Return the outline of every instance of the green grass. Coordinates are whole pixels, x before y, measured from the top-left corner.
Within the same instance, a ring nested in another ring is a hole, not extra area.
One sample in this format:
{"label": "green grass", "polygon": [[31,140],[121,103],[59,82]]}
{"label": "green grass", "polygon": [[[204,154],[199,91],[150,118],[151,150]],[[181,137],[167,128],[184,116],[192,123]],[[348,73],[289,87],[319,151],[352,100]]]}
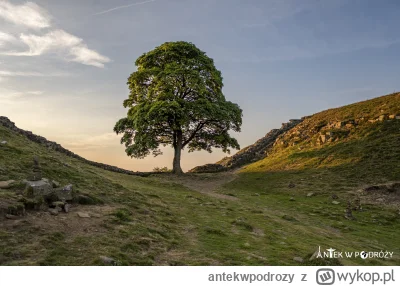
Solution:
{"label": "green grass", "polygon": [[[356,198],[355,191],[365,185],[400,180],[400,120],[366,125],[356,129],[338,142],[317,146],[312,145],[310,140],[288,148],[276,147],[267,158],[249,165],[241,170],[235,180],[219,187],[216,192],[229,195],[233,200],[215,198],[189,189],[168,179],[169,174],[150,176],[145,178],[114,173],[93,167],[39,145],[0,126],[0,139],[8,141],[7,145],[0,145],[0,180],[23,180],[30,174],[34,155],[39,157],[44,177],[57,180],[63,185],[72,183],[77,192],[87,198],[88,204],[75,205],[71,213],[54,217],[39,211],[29,210],[27,216],[15,221],[0,219],[0,265],[103,265],[100,256],[108,256],[118,261],[118,265],[300,265],[292,258],[297,257],[305,258],[301,265],[400,265],[400,246],[398,239],[400,232],[400,220],[398,208],[365,203],[362,211],[353,211],[356,220],[348,220],[344,217],[347,201]],[[321,113],[309,119],[309,126],[319,125],[323,121],[350,119],[361,114],[368,116],[379,114],[384,103],[391,114],[398,110],[399,96],[393,95],[371,101]],[[309,257],[317,250],[318,246],[346,251],[393,251],[396,255],[390,260],[349,259],[308,261]],[[18,183],[14,189],[0,191],[0,208],[18,204],[20,187]],[[75,211],[91,213],[90,219],[77,218]],[[205,182],[217,180],[221,174],[207,174]],[[197,178],[201,183],[203,176],[190,174],[189,181]],[[338,195],[339,205],[332,204],[332,194]],[[306,197],[312,191],[314,196]]]}

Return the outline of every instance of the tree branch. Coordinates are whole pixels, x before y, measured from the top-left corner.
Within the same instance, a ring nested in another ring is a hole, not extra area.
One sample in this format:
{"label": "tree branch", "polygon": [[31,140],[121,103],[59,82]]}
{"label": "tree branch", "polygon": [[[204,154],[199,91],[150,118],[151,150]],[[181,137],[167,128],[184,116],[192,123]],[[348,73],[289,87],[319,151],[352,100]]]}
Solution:
{"label": "tree branch", "polygon": [[193,132],[189,137],[187,140],[185,140],[182,146],[184,147],[195,137],[196,133],[202,129],[207,122],[207,121],[205,122],[200,122],[197,126],[195,130]]}

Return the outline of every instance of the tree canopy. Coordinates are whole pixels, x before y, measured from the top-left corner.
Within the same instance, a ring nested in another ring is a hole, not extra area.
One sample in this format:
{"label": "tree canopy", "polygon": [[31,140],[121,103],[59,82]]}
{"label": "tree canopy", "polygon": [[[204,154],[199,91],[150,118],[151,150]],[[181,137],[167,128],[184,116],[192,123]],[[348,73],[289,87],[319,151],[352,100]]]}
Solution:
{"label": "tree canopy", "polygon": [[124,107],[129,109],[126,117],[119,120],[113,130],[118,134],[123,134],[120,144],[125,144],[127,155],[137,158],[144,158],[151,153],[156,156],[161,154],[160,145],[171,145],[174,149],[173,173],[183,173],[180,166],[181,150],[187,147],[189,151],[204,150],[211,152],[213,147],[220,148],[229,154],[230,148],[240,149],[237,139],[232,138],[229,133],[230,129],[239,133],[242,122],[242,111],[238,105],[226,100],[222,92],[223,84],[223,79],[220,71],[216,69],[213,60],[191,43],[181,41],[179,42],[167,42],[144,54],[137,59],[135,64],[138,69],[130,75],[127,83],[130,91],[129,98],[123,101]]}

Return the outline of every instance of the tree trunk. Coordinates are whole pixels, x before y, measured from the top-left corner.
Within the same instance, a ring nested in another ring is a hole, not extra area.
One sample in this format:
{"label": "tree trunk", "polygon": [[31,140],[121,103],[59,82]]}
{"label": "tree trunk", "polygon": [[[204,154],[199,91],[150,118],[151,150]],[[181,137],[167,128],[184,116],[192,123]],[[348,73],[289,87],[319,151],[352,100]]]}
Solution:
{"label": "tree trunk", "polygon": [[182,141],[182,131],[178,131],[176,135],[176,144],[174,144],[174,152],[173,167],[173,171],[171,171],[175,174],[183,174],[180,163],[181,159]]}

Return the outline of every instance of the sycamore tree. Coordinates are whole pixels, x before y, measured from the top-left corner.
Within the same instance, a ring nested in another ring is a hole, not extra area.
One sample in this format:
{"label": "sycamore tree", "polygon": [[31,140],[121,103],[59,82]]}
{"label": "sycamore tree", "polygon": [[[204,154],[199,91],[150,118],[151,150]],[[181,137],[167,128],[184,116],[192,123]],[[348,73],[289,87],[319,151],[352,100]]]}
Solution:
{"label": "sycamore tree", "polygon": [[213,60],[191,43],[179,41],[181,42],[167,42],[151,51],[144,54],[136,60],[137,70],[130,75],[127,82],[130,91],[129,98],[123,101],[124,107],[129,109],[126,117],[119,120],[113,130],[118,134],[122,134],[121,143],[125,145],[127,155],[136,158],[144,158],[151,153],[155,156],[162,154],[160,147],[170,145],[174,148],[173,173],[179,174],[183,172],[180,165],[182,149],[187,148],[189,152],[204,150],[211,152],[213,147],[220,148],[229,154],[230,148],[240,149],[236,139],[232,138],[229,133],[230,129],[239,133],[242,122],[242,111],[238,105],[226,100],[222,92],[223,80],[220,71],[216,69]]}

